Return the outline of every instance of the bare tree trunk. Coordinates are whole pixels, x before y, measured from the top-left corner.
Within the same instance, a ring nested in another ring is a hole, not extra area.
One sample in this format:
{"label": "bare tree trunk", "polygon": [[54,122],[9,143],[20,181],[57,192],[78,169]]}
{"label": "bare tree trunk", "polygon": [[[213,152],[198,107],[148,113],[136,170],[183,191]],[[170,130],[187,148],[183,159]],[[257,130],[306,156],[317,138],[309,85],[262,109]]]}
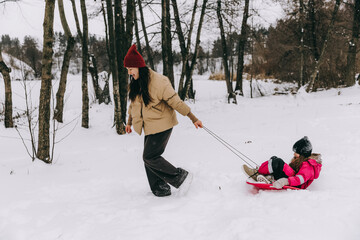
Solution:
{"label": "bare tree trunk", "polygon": [[309,5],[308,10],[309,8],[309,12],[311,36],[312,50],[314,57],[315,61],[318,61],[319,59],[319,53],[316,34],[316,25],[315,8],[315,4],[314,0],[309,0],[308,5]]}
{"label": "bare tree trunk", "polygon": [[86,8],[85,0],[80,0],[82,16],[83,26],[82,47],[82,127],[87,128],[89,128],[89,105],[88,86],[87,76],[88,68],[88,20]]}
{"label": "bare tree trunk", "polygon": [[357,44],[359,36],[360,18],[360,0],[355,0],[354,9],[353,22],[352,33],[352,37],[350,42],[349,43],[348,53],[347,60],[347,65],[345,78],[345,82],[346,86],[351,86],[355,84],[356,64],[356,58]]}
{"label": "bare tree trunk", "polygon": [[134,21],[135,1],[131,0],[127,0],[126,9],[125,34],[124,32],[125,38],[125,48],[123,48],[121,53],[121,57],[119,60],[121,63],[121,73],[120,77],[121,83],[120,85],[121,89],[122,104],[123,108],[122,107],[123,113],[123,120],[125,124],[126,122],[127,103],[128,85],[128,81],[129,77],[126,69],[124,66],[123,61],[126,55],[127,51],[130,47],[131,46],[134,32]]}
{"label": "bare tree trunk", "polygon": [[82,38],[82,34],[80,26],[78,17],[77,12],[76,6],[75,4],[75,0],[70,0],[72,4],[72,7],[75,20],[77,31],[80,38],[81,40]]}
{"label": "bare tree trunk", "polygon": [[162,38],[162,50],[163,70],[163,74],[168,77],[173,87],[175,87],[174,84],[173,60],[172,51],[171,27],[170,18],[170,1],[168,0],[161,0],[162,8],[162,28],[161,26],[162,32],[161,30]]}
{"label": "bare tree trunk", "polygon": [[124,18],[120,0],[115,0],[115,26],[116,48],[119,82],[121,107],[122,115],[122,119],[123,123],[126,123],[127,96],[128,78],[127,71],[123,64],[123,61],[127,52],[131,45],[133,35],[134,21],[134,7],[135,9],[134,1],[130,0],[127,0],[126,17]]}
{"label": "bare tree trunk", "polygon": [[137,51],[142,55],[143,55],[142,50],[140,39],[138,24],[137,14],[136,11],[136,7],[134,7],[134,17],[135,33],[137,45]]}
{"label": "bare tree trunk", "polygon": [[124,94],[126,95],[126,92],[124,93],[124,86],[127,85],[127,77],[124,72],[123,61],[124,57],[122,52],[127,50],[128,48],[125,43],[126,42],[124,34],[125,34],[125,20],[123,16],[122,5],[122,0],[116,0],[114,1],[115,25],[115,32],[116,52],[117,70],[118,74],[119,90],[120,95],[121,113],[121,121],[126,124],[126,107],[127,109],[126,100],[124,105]]}
{"label": "bare tree trunk", "polygon": [[[130,47],[131,46],[134,32],[134,27],[135,21],[134,23],[135,15],[135,1],[131,0],[127,0],[126,6],[126,10],[125,33],[124,31],[125,39],[125,43],[124,47],[121,52],[120,56],[121,58],[117,60],[121,62],[120,88],[121,87],[120,91],[122,104],[123,118],[124,123],[126,123],[127,104],[128,90],[128,83],[129,77],[127,71],[127,70],[124,66],[123,61],[126,55],[127,51]],[[141,48],[141,46],[138,47]]]}
{"label": "bare tree trunk", "polygon": [[238,93],[243,96],[243,79],[244,61],[245,47],[247,40],[247,33],[248,27],[247,22],[249,15],[249,0],[245,0],[245,4],[243,14],[241,33],[239,37],[238,46],[238,56],[237,71],[236,84],[235,91],[236,91],[240,92]]}
{"label": "bare tree trunk", "polygon": [[45,10],[45,14],[43,26],[44,31],[43,40],[42,72],[42,77],[40,94],[39,113],[39,130],[38,145],[37,158],[47,163],[51,163],[53,159],[50,159],[50,141],[49,137],[50,125],[50,104],[52,81],[51,83],[52,77],[51,71],[53,60],[52,58],[53,54],[53,41],[54,35],[53,30],[54,16],[55,0],[46,0]]}
{"label": "bare tree trunk", "polygon": [[124,124],[122,120],[122,116],[120,96],[118,72],[117,60],[115,55],[116,51],[115,33],[114,24],[114,19],[112,5],[112,1],[110,0],[106,0],[107,15],[108,19],[109,41],[109,52],[110,68],[112,73],[113,83],[113,91],[115,107],[114,112],[114,119],[116,128],[116,132],[119,134],[125,134],[125,128]]}
{"label": "bare tree trunk", "polygon": [[233,91],[232,83],[230,79],[230,73],[228,64],[228,60],[227,47],[225,34],[224,29],[221,12],[221,1],[219,0],[217,2],[217,8],[216,10],[219,23],[220,32],[221,36],[221,40],[223,53],[223,61],[225,74],[225,78],[227,87],[228,97],[228,101],[230,104],[230,99],[233,99],[233,103],[236,103],[236,96],[234,92]]}
{"label": "bare tree trunk", "polygon": [[228,36],[230,37],[229,42],[230,48],[229,46],[230,52],[229,50],[230,55],[229,66],[229,70],[230,82],[232,82],[234,78],[234,59],[233,55],[234,56],[233,52],[234,44],[232,33],[232,24],[230,23],[229,29],[229,33],[232,35]]}
{"label": "bare tree trunk", "polygon": [[89,63],[88,69],[91,75],[93,85],[96,98],[97,100],[98,98],[98,103],[100,104],[104,102],[104,100],[102,96],[102,91],[99,85],[99,79],[97,67],[97,62],[95,57],[92,53],[89,57],[90,65]]}
{"label": "bare tree trunk", "polygon": [[146,45],[146,49],[148,58],[148,61],[150,65],[151,69],[155,70],[155,66],[153,61],[151,48],[150,47],[145,24],[143,11],[142,7],[141,0],[137,0],[139,8],[141,23]]}
{"label": "bare tree trunk", "polygon": [[[319,48],[317,40],[317,33],[316,26],[317,22],[315,12],[316,12],[315,7],[315,1],[313,0],[309,0],[308,2],[308,6],[310,26],[309,25],[310,30],[311,48],[310,48],[314,58],[315,63],[314,66],[318,62],[320,54],[319,52]],[[319,75],[317,73],[315,81],[318,79]],[[310,80],[308,81],[311,81],[311,77],[310,75]]]}
{"label": "bare tree trunk", "polygon": [[[180,95],[181,99],[183,100],[188,96],[189,92],[192,82],[192,77],[193,73],[196,63],[196,61],[199,49],[201,32],[203,22],[205,14],[206,6],[208,0],[203,0],[203,2],[199,22],[196,39],[195,43],[194,54],[193,53],[191,64],[189,69],[186,74],[186,79],[185,86],[181,94]],[[190,47],[190,46],[191,45],[187,46]]]}
{"label": "bare tree trunk", "polygon": [[176,30],[178,35],[181,52],[182,58],[182,69],[180,78],[179,82],[178,93],[181,94],[183,90],[184,86],[184,79],[190,67],[189,64],[189,58],[190,58],[189,54],[190,50],[191,38],[192,33],[194,24],[198,0],[195,0],[193,10],[192,16],[189,28],[188,38],[187,45],[185,45],[185,39],[184,35],[182,31],[180,18],[176,0],[172,0],[172,2],[174,13],[176,26]]}
{"label": "bare tree trunk", "polygon": [[319,59],[320,60],[316,61],[314,70],[312,74],[311,75],[310,81],[306,89],[307,92],[312,92],[313,90],[315,80],[318,76],[320,67],[322,64],[324,60],[324,55],[327,45],[330,36],[336,19],[337,12],[338,12],[341,1],[342,0],[336,0],[336,1],[332,15],[331,21],[327,31],[321,51],[319,57]]}
{"label": "bare tree trunk", "polygon": [[104,5],[103,0],[101,0],[101,7],[103,15],[104,24],[105,26],[105,32],[106,48],[108,56],[109,59],[109,42],[108,25],[106,15],[106,11]]}
{"label": "bare tree trunk", "polygon": [[12,106],[12,97],[11,80],[10,76],[11,68],[8,68],[4,61],[3,62],[1,46],[0,44],[0,71],[3,76],[5,88],[5,128],[12,128],[13,126],[13,120],[12,115],[13,111]]}
{"label": "bare tree trunk", "polygon": [[66,19],[65,13],[64,11],[63,0],[58,0],[59,13],[60,15],[61,21],[67,40],[67,46],[64,55],[61,72],[59,86],[56,96],[56,105],[54,113],[54,119],[55,119],[59,122],[63,122],[64,97],[66,89],[67,78],[69,67],[70,61],[73,51],[75,44],[75,40],[72,35]]}
{"label": "bare tree trunk", "polygon": [[300,20],[299,19],[300,25],[300,76],[298,84],[299,89],[303,84],[304,86],[304,5],[303,0],[299,0],[299,4]]}

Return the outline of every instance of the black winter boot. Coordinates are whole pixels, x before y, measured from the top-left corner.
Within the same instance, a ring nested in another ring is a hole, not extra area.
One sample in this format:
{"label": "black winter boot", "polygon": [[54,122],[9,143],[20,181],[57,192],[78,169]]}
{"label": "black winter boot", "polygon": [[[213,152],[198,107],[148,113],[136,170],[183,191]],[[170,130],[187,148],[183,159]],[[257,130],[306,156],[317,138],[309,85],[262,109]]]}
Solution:
{"label": "black winter boot", "polygon": [[167,183],[163,182],[164,183],[159,183],[157,187],[155,187],[153,191],[152,191],[154,195],[158,197],[162,197],[171,195],[171,188]]}

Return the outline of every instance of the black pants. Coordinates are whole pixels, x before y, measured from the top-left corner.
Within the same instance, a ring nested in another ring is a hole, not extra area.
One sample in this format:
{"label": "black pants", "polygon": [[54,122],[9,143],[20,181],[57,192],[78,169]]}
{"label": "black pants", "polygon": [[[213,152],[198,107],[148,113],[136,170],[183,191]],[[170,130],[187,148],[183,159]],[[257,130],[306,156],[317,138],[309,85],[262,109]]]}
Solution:
{"label": "black pants", "polygon": [[284,165],[285,163],[282,159],[275,156],[273,156],[272,158],[271,156],[272,164],[271,164],[273,171],[272,175],[273,175],[275,180],[277,180],[281,178],[288,178],[288,177],[283,170],[284,169]]}
{"label": "black pants", "polygon": [[168,183],[176,188],[178,188],[186,178],[187,173],[184,169],[174,167],[174,166],[161,156],[165,149],[171,134],[172,128],[171,129],[155,134],[145,136],[144,143],[143,160],[144,160],[146,172],[150,187],[153,192],[158,189],[159,185],[163,185]]}

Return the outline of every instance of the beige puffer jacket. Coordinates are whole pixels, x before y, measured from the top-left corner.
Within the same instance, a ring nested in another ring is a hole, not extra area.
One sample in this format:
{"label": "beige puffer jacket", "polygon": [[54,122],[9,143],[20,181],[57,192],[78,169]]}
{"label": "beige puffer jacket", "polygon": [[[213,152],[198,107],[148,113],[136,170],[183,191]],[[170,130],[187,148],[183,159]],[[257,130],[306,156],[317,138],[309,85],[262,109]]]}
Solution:
{"label": "beige puffer jacket", "polygon": [[145,135],[155,134],[169,129],[178,124],[178,123],[174,109],[184,116],[188,115],[190,113],[190,109],[180,98],[173,88],[168,78],[150,69],[149,68],[150,79],[148,88],[149,90],[149,94],[152,100],[146,107],[141,97],[137,96],[135,100],[130,103],[128,112],[129,114],[128,125],[133,125],[134,129],[140,136],[143,128]]}

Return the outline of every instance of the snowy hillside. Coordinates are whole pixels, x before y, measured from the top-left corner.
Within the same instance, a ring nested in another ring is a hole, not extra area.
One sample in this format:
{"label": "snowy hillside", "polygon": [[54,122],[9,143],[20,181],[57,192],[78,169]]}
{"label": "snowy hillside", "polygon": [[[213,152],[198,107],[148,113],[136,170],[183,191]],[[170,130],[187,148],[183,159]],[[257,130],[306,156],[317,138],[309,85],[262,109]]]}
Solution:
{"label": "snowy hillside", "polygon": [[[171,197],[155,198],[149,189],[142,160],[143,138],[134,133],[124,136],[117,135],[112,127],[113,115],[113,105],[92,105],[90,112],[90,129],[81,129],[81,76],[69,76],[66,98],[65,123],[59,126],[55,150],[55,162],[51,165],[46,165],[39,161],[31,162],[15,129],[5,129],[2,121],[0,127],[0,240],[48,240],[52,239],[75,240],[155,240],[159,239],[236,240],[283,240],[288,239],[299,240],[338,239],[360,240],[360,189],[359,161],[360,151],[360,89],[359,85],[345,89],[336,89],[310,94],[302,92],[296,95],[271,96],[274,86],[271,82],[263,86],[269,93],[267,97],[249,99],[249,87],[245,85],[246,97],[238,98],[238,105],[226,104],[226,83],[206,80],[209,76],[195,76],[196,103],[188,103],[197,117],[210,129],[259,164],[275,155],[289,161],[292,156],[292,144],[306,134],[312,142],[315,151],[323,154],[323,167],[320,177],[307,190],[295,191],[259,191],[244,183],[246,178],[241,169],[243,162],[202,129],[196,130],[188,118],[178,115],[179,125],[175,127],[164,156],[176,166],[186,168],[194,174],[194,181],[187,195],[179,198],[175,188]],[[18,109],[24,109],[23,88],[20,82],[13,81],[14,106]],[[38,98],[40,81],[30,81],[34,106]],[[0,102],[3,102],[4,92],[3,81],[0,81]],[[25,138],[27,133],[23,126],[19,126]]]}
{"label": "snowy hillside", "polygon": [[[12,81],[18,81],[25,78],[29,80],[34,80],[34,72],[30,66],[14,57],[8,54],[4,53],[2,53],[3,59],[6,65],[10,68],[11,68],[10,77]],[[0,73],[0,78],[2,82],[2,76]]]}

